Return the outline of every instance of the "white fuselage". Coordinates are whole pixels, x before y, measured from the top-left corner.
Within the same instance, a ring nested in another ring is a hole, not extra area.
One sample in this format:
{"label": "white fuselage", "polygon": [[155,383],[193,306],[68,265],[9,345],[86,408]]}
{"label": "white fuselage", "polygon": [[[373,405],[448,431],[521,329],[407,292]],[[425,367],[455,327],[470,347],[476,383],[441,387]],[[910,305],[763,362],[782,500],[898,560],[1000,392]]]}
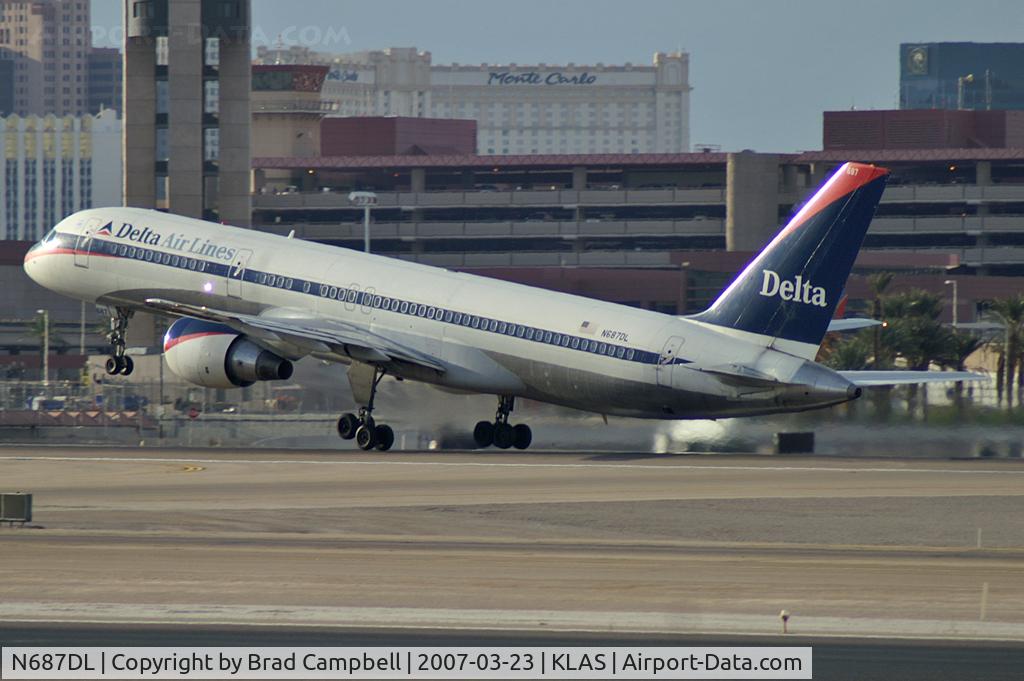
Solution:
{"label": "white fuselage", "polygon": [[[392,367],[390,373],[463,391],[520,396],[594,412],[648,418],[710,418],[803,410],[847,401],[846,382],[808,358],[809,348],[791,347],[765,338],[672,316],[329,246],[139,209],[111,208],[87,210],[67,218],[26,257],[26,272],[43,286],[81,300],[142,310],[154,298],[255,315],[268,314],[341,321],[391,339],[439,361],[444,371]],[[264,344],[294,359],[307,354],[341,363],[358,359],[335,350],[279,344],[263,339]],[[757,384],[727,380],[717,368],[741,365],[756,369]]]}

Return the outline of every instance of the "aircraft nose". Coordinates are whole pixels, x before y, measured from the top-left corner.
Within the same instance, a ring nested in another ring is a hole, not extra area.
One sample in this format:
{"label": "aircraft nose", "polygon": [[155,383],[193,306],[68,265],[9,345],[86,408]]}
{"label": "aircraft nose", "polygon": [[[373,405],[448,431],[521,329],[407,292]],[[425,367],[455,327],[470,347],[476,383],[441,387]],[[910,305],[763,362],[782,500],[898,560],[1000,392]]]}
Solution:
{"label": "aircraft nose", "polygon": [[23,265],[23,269],[29,278],[44,288],[48,288],[48,279],[47,274],[50,269],[50,264],[44,256],[47,252],[44,242],[40,241],[33,245],[24,256]]}
{"label": "aircraft nose", "polygon": [[36,256],[40,248],[41,242],[36,242],[26,253],[23,260],[23,268],[26,273],[33,281],[37,281],[36,274],[38,268],[38,264]]}

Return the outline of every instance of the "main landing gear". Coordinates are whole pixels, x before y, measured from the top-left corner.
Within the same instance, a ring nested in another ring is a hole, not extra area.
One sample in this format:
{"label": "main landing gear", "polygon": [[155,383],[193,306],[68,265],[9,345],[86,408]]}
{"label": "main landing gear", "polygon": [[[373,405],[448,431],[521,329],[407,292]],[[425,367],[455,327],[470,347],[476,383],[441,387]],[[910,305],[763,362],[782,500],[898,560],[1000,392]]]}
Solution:
{"label": "main landing gear", "polygon": [[483,421],[476,423],[473,435],[476,443],[481,449],[493,445],[501,449],[507,449],[511,447],[522,450],[528,449],[532,441],[532,432],[528,425],[520,424],[513,426],[508,423],[509,417],[514,408],[514,396],[500,396],[494,423]]}
{"label": "main landing gear", "polygon": [[129,321],[134,313],[131,309],[118,306],[110,316],[110,328],[107,338],[112,347],[112,353],[106,362],[105,368],[108,375],[130,375],[134,369],[134,363],[131,357],[125,355],[126,341],[126,333]]}
{"label": "main landing gear", "polygon": [[342,414],[337,423],[338,434],[345,440],[355,439],[357,445],[364,451],[376,450],[387,451],[393,446],[395,437],[391,427],[383,424],[376,424],[372,416],[376,389],[386,373],[381,368],[354,362],[349,368],[348,375],[352,388],[352,392],[358,403],[366,404],[356,414],[348,413]]}

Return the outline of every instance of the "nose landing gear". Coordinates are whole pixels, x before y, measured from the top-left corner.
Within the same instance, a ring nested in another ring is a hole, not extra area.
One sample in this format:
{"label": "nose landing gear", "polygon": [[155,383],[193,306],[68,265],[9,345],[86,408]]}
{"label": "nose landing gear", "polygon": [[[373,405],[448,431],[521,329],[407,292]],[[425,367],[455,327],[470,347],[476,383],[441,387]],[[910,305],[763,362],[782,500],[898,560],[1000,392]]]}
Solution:
{"label": "nose landing gear", "polygon": [[134,369],[133,359],[125,354],[126,342],[126,333],[129,321],[134,313],[131,309],[118,306],[110,317],[110,328],[107,338],[112,347],[112,353],[106,362],[105,368],[108,375],[130,375]]}
{"label": "nose landing gear", "polygon": [[528,449],[532,441],[532,432],[529,426],[525,424],[510,425],[508,421],[510,413],[514,410],[514,396],[500,396],[494,423],[483,421],[477,423],[473,431],[474,440],[479,448],[495,446],[501,449],[508,449],[512,447],[522,450]]}

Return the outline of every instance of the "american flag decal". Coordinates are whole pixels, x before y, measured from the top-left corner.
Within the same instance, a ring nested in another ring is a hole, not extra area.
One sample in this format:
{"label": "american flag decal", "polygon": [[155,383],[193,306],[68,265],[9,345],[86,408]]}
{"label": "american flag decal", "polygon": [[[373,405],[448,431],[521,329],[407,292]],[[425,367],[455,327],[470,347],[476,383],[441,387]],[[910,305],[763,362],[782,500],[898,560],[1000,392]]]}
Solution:
{"label": "american flag decal", "polygon": [[580,333],[592,335],[596,332],[596,325],[595,325],[588,321],[584,321],[579,328]]}

